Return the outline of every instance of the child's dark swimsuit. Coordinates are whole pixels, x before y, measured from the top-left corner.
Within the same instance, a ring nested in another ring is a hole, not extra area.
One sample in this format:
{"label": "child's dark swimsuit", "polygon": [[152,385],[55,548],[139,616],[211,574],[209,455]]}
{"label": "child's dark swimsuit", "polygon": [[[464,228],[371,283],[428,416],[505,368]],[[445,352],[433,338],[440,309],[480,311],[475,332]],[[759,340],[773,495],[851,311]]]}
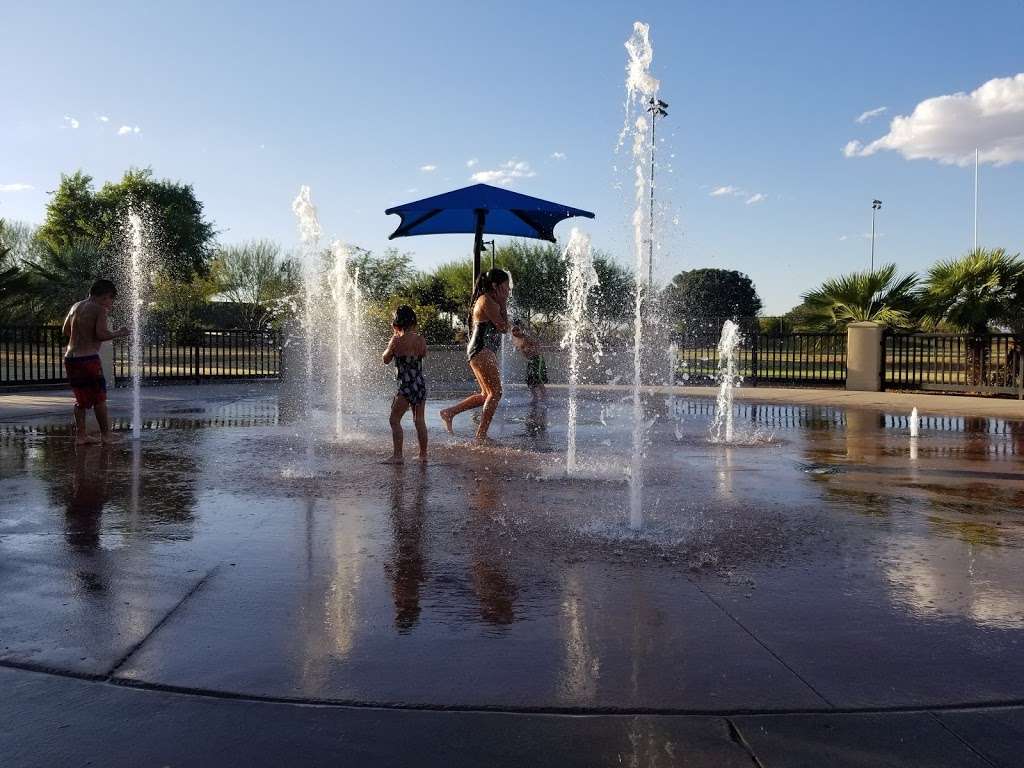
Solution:
{"label": "child's dark swimsuit", "polygon": [[407,356],[401,356],[395,355],[394,360],[397,371],[396,375],[397,389],[397,394],[402,396],[413,406],[425,401],[427,396],[426,384],[422,368],[422,357],[413,355]]}
{"label": "child's dark swimsuit", "polygon": [[472,360],[474,356],[485,349],[489,349],[496,354],[500,353],[501,345],[501,335],[496,327],[490,320],[474,321],[472,332],[467,349],[467,359]]}

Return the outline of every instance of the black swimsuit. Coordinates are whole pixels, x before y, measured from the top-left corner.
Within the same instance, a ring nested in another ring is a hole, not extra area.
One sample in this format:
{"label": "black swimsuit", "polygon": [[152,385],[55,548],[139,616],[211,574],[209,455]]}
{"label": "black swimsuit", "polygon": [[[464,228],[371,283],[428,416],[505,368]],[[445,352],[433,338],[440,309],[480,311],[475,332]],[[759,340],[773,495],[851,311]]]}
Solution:
{"label": "black swimsuit", "polygon": [[467,349],[467,359],[472,360],[474,356],[485,349],[489,349],[497,355],[500,351],[502,342],[500,333],[492,321],[484,320],[482,321],[474,321],[472,332]]}
{"label": "black swimsuit", "polygon": [[422,357],[414,355],[404,356],[395,355],[394,359],[396,370],[397,394],[401,396],[414,406],[426,400],[427,394],[425,379],[422,368]]}

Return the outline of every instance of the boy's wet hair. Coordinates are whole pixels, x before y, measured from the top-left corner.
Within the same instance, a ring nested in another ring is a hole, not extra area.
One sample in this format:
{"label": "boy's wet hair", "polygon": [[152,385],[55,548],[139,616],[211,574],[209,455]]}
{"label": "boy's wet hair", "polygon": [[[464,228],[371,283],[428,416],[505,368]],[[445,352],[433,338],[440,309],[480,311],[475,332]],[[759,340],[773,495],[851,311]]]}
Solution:
{"label": "boy's wet hair", "polygon": [[90,289],[90,296],[97,297],[109,296],[113,297],[117,297],[117,289],[113,282],[107,279],[100,278],[93,283]]}
{"label": "boy's wet hair", "polygon": [[405,330],[417,325],[417,317],[415,312],[411,306],[407,305],[402,305],[397,307],[393,314],[391,323],[393,327]]}

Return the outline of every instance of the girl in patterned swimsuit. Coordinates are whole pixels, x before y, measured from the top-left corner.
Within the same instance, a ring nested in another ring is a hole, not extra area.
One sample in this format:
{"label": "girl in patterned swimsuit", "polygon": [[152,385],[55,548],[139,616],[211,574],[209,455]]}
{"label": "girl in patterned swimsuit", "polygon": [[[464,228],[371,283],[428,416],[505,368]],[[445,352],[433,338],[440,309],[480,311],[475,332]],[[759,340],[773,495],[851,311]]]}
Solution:
{"label": "girl in patterned swimsuit", "polygon": [[427,351],[425,339],[417,331],[417,318],[413,309],[407,305],[402,305],[395,310],[392,320],[393,335],[382,357],[383,363],[387,365],[394,361],[397,371],[397,391],[392,404],[390,420],[393,442],[393,454],[385,463],[402,463],[404,434],[401,421],[406,411],[412,409],[419,446],[419,459],[424,462],[427,457],[427,431],[425,421],[426,385],[422,368],[422,361]]}

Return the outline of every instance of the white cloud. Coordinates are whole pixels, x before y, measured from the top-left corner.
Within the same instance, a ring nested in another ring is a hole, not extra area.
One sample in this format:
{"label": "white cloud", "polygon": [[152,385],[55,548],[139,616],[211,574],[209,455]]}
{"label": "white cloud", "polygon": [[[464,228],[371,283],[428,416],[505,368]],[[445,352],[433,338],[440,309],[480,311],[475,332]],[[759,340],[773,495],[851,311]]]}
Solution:
{"label": "white cloud", "polygon": [[97,118],[100,122],[106,123],[109,122],[109,117],[105,115],[102,115]]}
{"label": "white cloud", "polygon": [[855,142],[848,143],[843,151],[847,157],[866,157],[883,150],[899,151],[906,159],[932,159],[944,164],[968,165],[973,162],[975,149],[980,149],[980,161],[998,165],[1024,161],[1024,72],[1014,76],[989,80],[971,93],[960,92],[930,98],[920,102],[909,116],[898,116],[893,119],[886,135],[866,145]]}
{"label": "white cloud", "polygon": [[856,140],[850,140],[843,148],[843,153],[845,157],[853,157],[858,155],[861,151],[863,146],[861,142]]}
{"label": "white cloud", "polygon": [[863,112],[860,116],[855,119],[855,122],[859,124],[863,124],[873,119],[874,118],[883,114],[887,111],[887,107],[883,106],[878,108],[873,109]]}
{"label": "white cloud", "polygon": [[846,235],[842,235],[838,237],[839,241],[844,241],[848,240],[848,236]]}
{"label": "white cloud", "polygon": [[13,192],[26,191],[34,189],[32,185],[24,183],[12,183],[8,184],[0,184],[0,192]]}
{"label": "white cloud", "polygon": [[762,193],[755,193],[746,200],[746,205],[756,204],[762,202],[767,199],[767,195]]}
{"label": "white cloud", "polygon": [[118,129],[117,133],[119,136],[124,135],[135,134],[139,134],[140,130],[139,126],[133,126],[123,125]]}
{"label": "white cloud", "polygon": [[551,158],[557,160],[563,160],[567,157],[565,153],[558,151],[551,153]]}
{"label": "white cloud", "polygon": [[466,161],[466,166],[467,168],[471,168],[475,166],[480,162],[477,158],[473,158]]}
{"label": "white cloud", "polygon": [[511,185],[515,180],[534,177],[536,173],[532,170],[527,162],[514,160],[510,160],[500,165],[497,169],[477,172],[471,176],[471,180],[478,183],[485,183],[506,186]]}
{"label": "white cloud", "polygon": [[419,167],[420,172],[431,172],[436,171],[438,166],[433,164],[427,164]]}
{"label": "white cloud", "polygon": [[75,118],[67,115],[65,115],[63,119],[68,126],[73,129],[77,129],[80,125],[79,121]]}
{"label": "white cloud", "polygon": [[731,185],[715,187],[710,193],[710,196],[714,197],[733,196],[740,196],[746,194],[742,189]]}

